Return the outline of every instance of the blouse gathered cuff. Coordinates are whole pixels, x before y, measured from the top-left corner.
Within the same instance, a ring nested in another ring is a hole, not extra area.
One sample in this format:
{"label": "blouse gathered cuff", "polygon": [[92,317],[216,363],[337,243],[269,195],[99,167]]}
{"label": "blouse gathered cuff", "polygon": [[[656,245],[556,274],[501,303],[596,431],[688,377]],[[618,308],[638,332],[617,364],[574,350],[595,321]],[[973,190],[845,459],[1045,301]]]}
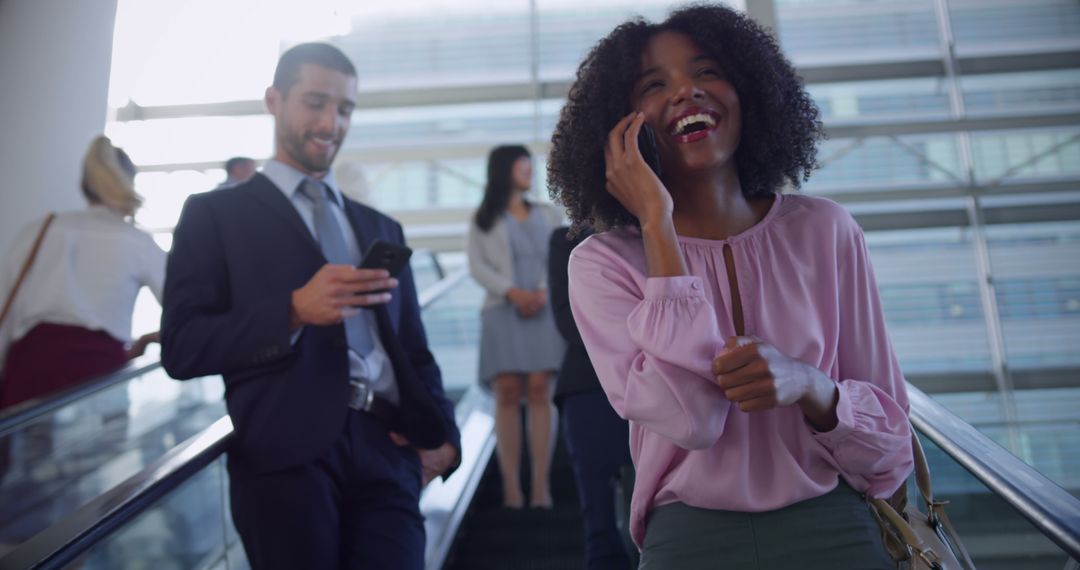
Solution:
{"label": "blouse gathered cuff", "polygon": [[841,472],[858,490],[868,492],[875,496],[888,496],[904,481],[911,469],[910,426],[906,412],[884,392],[867,382],[855,380],[845,380],[838,383],[837,424],[831,431],[819,432],[810,427],[815,439],[825,447],[832,456]]}

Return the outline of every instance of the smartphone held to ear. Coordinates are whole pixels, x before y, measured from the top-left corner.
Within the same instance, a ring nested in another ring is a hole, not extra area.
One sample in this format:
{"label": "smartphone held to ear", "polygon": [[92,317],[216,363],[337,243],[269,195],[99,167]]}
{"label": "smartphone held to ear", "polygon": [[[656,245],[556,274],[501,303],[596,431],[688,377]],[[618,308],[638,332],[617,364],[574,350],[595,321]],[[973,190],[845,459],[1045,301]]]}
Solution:
{"label": "smartphone held to ear", "polygon": [[370,269],[385,269],[389,272],[391,277],[397,277],[407,264],[413,251],[405,246],[377,239],[371,244],[360,263],[359,268]]}
{"label": "smartphone held to ear", "polygon": [[655,173],[658,178],[661,176],[661,171],[659,155],[657,148],[655,135],[654,131],[650,125],[646,123],[642,123],[638,136],[638,147],[641,154],[645,161]]}

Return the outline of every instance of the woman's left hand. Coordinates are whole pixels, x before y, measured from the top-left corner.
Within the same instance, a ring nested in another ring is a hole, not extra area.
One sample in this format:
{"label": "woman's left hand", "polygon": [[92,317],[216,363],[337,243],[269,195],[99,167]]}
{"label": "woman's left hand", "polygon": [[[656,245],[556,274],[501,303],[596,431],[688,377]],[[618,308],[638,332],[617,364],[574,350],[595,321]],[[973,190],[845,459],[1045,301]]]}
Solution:
{"label": "woman's left hand", "polygon": [[151,343],[160,343],[160,331],[155,331],[143,335],[133,342],[125,351],[125,355],[128,361],[143,355],[147,347]]}
{"label": "woman's left hand", "polygon": [[772,345],[759,339],[747,337],[730,337],[719,355],[714,358],[712,369],[716,382],[724,391],[726,399],[738,405],[743,412],[755,412],[798,403],[806,416],[819,430],[829,431],[837,424],[836,407],[838,395],[836,384],[821,371],[811,366],[788,356]]}

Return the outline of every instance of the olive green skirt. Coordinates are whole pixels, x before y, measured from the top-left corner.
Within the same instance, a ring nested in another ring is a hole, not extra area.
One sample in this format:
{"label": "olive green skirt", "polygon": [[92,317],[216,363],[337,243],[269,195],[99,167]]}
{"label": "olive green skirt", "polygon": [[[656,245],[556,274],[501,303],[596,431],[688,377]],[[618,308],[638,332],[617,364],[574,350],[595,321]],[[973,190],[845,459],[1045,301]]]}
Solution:
{"label": "olive green skirt", "polygon": [[818,569],[841,570],[887,570],[895,568],[882,543],[879,528],[862,496],[842,481],[834,490],[824,495],[773,511],[753,513],[703,509],[677,503],[657,507],[649,513],[640,566],[641,570],[785,570],[789,569],[810,570]]}

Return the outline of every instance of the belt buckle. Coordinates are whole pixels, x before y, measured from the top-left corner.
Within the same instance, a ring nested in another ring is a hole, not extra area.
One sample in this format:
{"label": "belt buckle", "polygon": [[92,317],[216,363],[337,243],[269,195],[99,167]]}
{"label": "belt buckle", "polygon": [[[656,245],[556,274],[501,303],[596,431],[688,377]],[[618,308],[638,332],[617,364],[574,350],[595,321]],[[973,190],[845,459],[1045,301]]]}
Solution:
{"label": "belt buckle", "polygon": [[374,390],[370,384],[357,380],[350,380],[350,384],[353,388],[350,395],[349,407],[361,411],[370,411],[374,398]]}

